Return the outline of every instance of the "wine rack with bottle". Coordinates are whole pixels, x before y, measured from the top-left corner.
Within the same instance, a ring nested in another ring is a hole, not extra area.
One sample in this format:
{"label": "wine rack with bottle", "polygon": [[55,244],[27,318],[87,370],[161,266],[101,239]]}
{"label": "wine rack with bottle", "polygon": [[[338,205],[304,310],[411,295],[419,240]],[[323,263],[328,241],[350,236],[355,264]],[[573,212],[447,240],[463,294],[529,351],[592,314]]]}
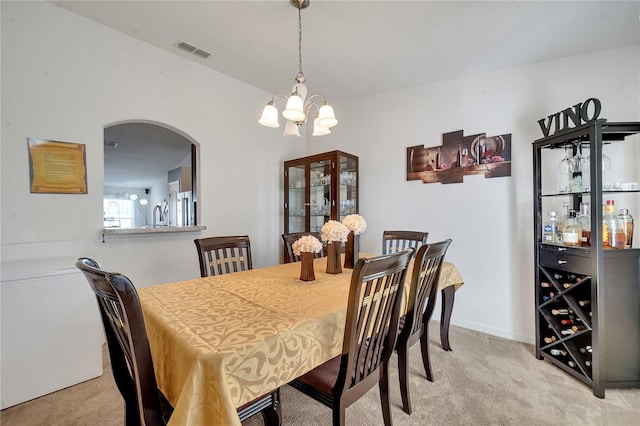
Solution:
{"label": "wine rack with bottle", "polygon": [[[640,242],[636,240],[631,248],[605,248],[603,242],[603,214],[602,207],[604,199],[623,192],[625,202],[633,206],[640,205],[640,190],[635,189],[622,191],[603,190],[602,167],[603,145],[611,143],[629,144],[630,148],[619,161],[631,164],[630,170],[637,173],[637,166],[640,162],[640,123],[607,123],[605,119],[591,122],[533,142],[534,171],[535,282],[536,326],[536,357],[548,361],[591,387],[594,395],[604,398],[606,388],[640,387]],[[583,201],[590,204],[590,244],[568,245],[543,239],[543,227],[549,204],[557,205],[559,201],[569,202],[572,210],[578,211]],[[552,150],[570,147],[574,155],[581,149],[589,153],[585,180],[591,187],[569,193],[549,190],[544,173],[551,169],[542,161]]]}

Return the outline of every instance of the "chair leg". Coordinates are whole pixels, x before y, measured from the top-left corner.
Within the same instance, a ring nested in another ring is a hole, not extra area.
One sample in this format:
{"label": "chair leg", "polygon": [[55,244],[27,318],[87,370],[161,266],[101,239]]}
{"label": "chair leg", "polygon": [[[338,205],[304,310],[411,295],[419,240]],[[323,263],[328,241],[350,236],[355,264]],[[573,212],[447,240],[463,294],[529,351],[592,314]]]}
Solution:
{"label": "chair leg", "polygon": [[345,426],[345,418],[346,404],[341,400],[336,402],[334,398],[334,403],[332,411],[333,417],[333,426]]}
{"label": "chair leg", "polygon": [[402,401],[403,409],[407,414],[411,414],[412,410],[410,397],[409,393],[408,374],[408,368],[407,355],[408,349],[404,343],[397,348],[398,360],[398,371],[400,386]]}
{"label": "chair leg", "polygon": [[379,388],[381,400],[382,409],[383,413],[383,418],[385,426],[392,426],[389,395],[388,370],[388,364],[384,363],[387,365],[383,365],[383,374],[379,382]]}
{"label": "chair leg", "polygon": [[421,350],[424,369],[428,380],[432,382],[434,381],[430,364],[429,347],[428,341],[429,337],[428,330],[428,322],[424,327],[423,333],[420,338],[421,346]]}
{"label": "chair leg", "polygon": [[442,346],[445,351],[451,351],[449,340],[449,328],[454,302],[455,295],[455,291],[454,286],[448,286],[441,290],[442,300],[442,308],[440,326],[440,330],[441,340]]}
{"label": "chair leg", "polygon": [[276,389],[278,390],[271,395],[272,400],[272,404],[266,408],[261,411],[265,426],[280,426],[282,423],[281,409],[280,398],[280,390]]}
{"label": "chair leg", "polygon": [[136,402],[131,403],[125,402],[125,426],[136,426],[141,424],[141,420],[137,404]]}

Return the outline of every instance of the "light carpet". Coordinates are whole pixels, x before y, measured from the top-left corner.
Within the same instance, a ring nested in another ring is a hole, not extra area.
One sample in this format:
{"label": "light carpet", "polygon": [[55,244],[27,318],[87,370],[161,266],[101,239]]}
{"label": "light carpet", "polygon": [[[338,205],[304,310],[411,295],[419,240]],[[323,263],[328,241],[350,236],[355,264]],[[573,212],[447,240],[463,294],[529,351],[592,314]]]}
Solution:
{"label": "light carpet", "polygon": [[[640,424],[640,389],[606,389],[606,399],[595,398],[588,386],[566,374],[546,361],[536,360],[533,346],[453,326],[451,328],[450,339],[453,351],[443,352],[439,340],[439,323],[434,321],[430,326],[431,359],[435,382],[427,381],[421,363],[419,343],[410,350],[410,389],[414,411],[411,415],[405,414],[401,407],[396,355],[392,356],[390,372],[390,387],[392,418],[395,425],[594,425],[623,426]],[[67,426],[72,425],[123,426],[123,403],[115,385],[107,361],[105,361],[105,374],[100,377],[4,410],[0,414],[1,426]],[[281,390],[283,425],[331,425],[331,413],[329,409],[290,387],[285,385]],[[352,425],[383,425],[379,394],[377,387],[347,409],[346,423]],[[243,423],[247,426],[263,425],[262,417],[258,415]]]}

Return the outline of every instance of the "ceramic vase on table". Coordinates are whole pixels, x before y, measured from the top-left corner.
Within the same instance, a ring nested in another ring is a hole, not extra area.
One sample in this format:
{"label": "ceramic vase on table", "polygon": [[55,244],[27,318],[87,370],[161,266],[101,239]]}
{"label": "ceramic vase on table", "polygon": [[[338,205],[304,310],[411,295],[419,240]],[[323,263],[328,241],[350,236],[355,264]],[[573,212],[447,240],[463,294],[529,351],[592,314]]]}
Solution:
{"label": "ceramic vase on table", "polygon": [[329,241],[327,244],[327,263],[326,272],[330,274],[337,274],[342,273],[341,258],[341,241]]}
{"label": "ceramic vase on table", "polygon": [[344,268],[349,269],[353,269],[355,264],[359,257],[358,238],[352,230],[348,235],[347,241],[345,245],[345,251]]}
{"label": "ceramic vase on table", "polygon": [[315,280],[314,267],[313,262],[314,264],[314,253],[310,252],[301,252],[300,257],[301,257],[301,261],[300,280],[305,281],[311,281]]}

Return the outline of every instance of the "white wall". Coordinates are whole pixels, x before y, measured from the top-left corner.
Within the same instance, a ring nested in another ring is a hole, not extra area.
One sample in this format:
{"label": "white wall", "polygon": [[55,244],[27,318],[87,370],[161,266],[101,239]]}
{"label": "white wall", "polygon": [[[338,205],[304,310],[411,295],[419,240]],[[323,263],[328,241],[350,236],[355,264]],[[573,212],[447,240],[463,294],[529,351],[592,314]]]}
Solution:
{"label": "white wall", "polygon": [[[388,229],[412,229],[430,231],[429,241],[453,238],[446,258],[455,264],[466,282],[456,296],[452,323],[461,326],[520,341],[534,342],[532,141],[543,137],[536,121],[591,97],[599,98],[603,104],[601,117],[613,121],[638,121],[640,117],[639,83],[640,75],[640,49],[638,45],[464,78],[356,99],[336,106],[340,121],[330,146],[360,156],[360,212],[368,221],[368,229],[361,237],[361,250],[380,252],[382,230]],[[462,129],[468,135],[485,132],[489,135],[512,134],[512,176],[487,179],[480,175],[465,176],[463,184],[424,184],[419,181],[406,181],[406,148],[415,145],[435,146],[442,143],[441,134]],[[310,153],[327,150],[326,144],[309,140]],[[626,159],[616,158],[613,164],[620,168],[622,161],[635,162],[631,167],[638,168],[638,155]]]}
{"label": "white wall", "polygon": [[[92,256],[106,268],[123,271],[140,286],[199,276],[199,272],[193,239],[201,236],[246,233],[251,237],[256,267],[278,263],[282,208],[281,171],[283,161],[304,154],[304,140],[292,140],[258,125],[257,120],[270,94],[73,14],[46,2],[2,2],[2,262],[48,258],[54,253],[73,262],[80,256]],[[200,144],[200,223],[208,227],[207,231],[195,234],[107,239],[102,243],[103,127],[116,122],[135,119],[162,123],[180,130]],[[30,136],[86,144],[88,188],[87,195],[33,194],[29,192],[29,166],[26,138]]]}

